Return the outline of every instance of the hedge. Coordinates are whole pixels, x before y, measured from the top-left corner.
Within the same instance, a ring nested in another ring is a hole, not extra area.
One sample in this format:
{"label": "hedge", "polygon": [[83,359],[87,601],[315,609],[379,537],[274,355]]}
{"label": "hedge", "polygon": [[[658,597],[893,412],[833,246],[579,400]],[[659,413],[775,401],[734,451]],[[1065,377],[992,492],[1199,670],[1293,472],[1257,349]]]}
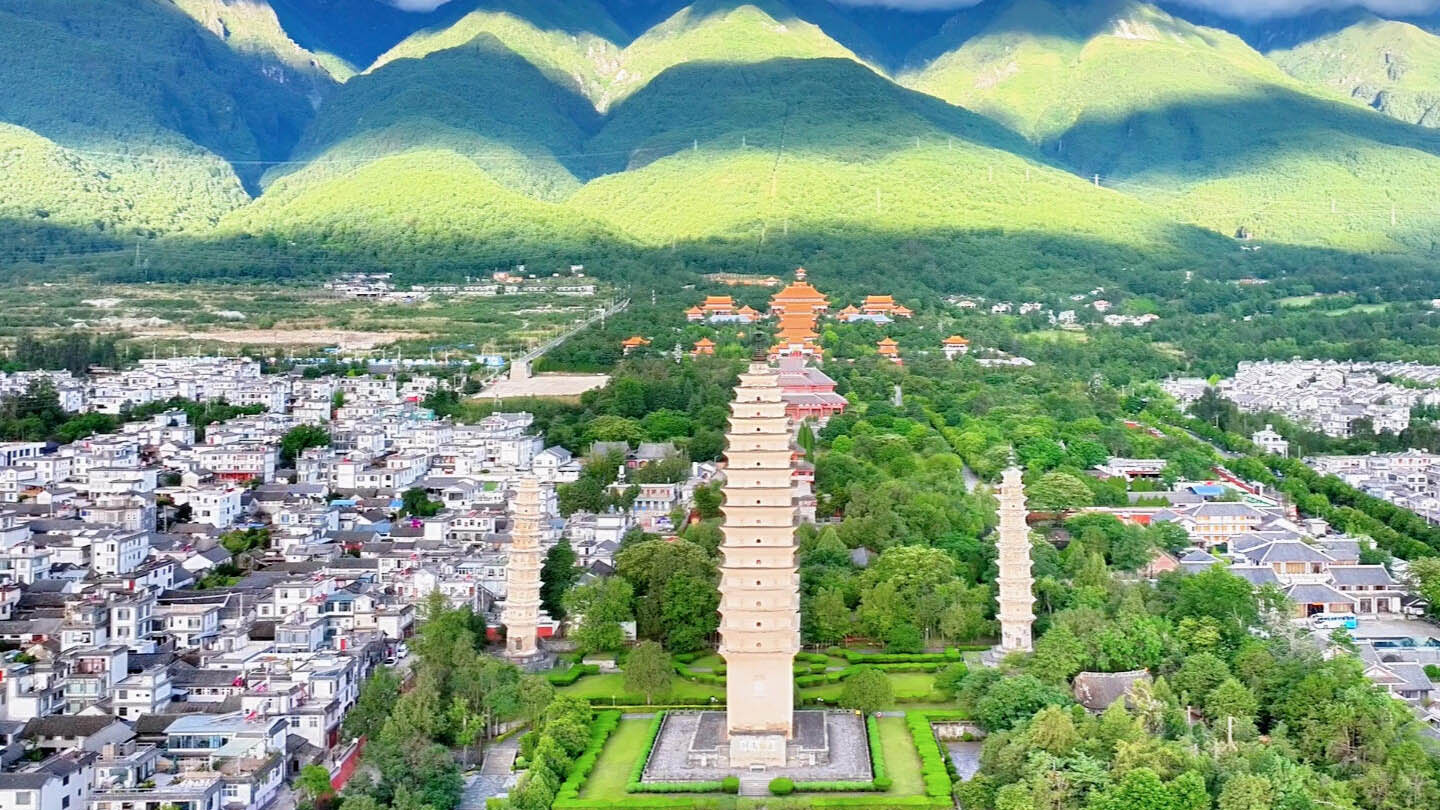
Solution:
{"label": "hedge", "polygon": [[929,713],[907,712],[905,718],[921,761],[921,773],[925,784],[926,796],[950,800],[953,783],[946,766],[946,757],[942,754],[931,727],[931,721]]}
{"label": "hedge", "polygon": [[791,779],[784,777],[778,777],[770,781],[768,788],[771,794],[777,796],[785,796],[789,795],[795,791],[796,787],[795,783]]}
{"label": "hedge", "polygon": [[591,696],[586,699],[593,706],[598,708],[611,707],[645,707],[646,711],[665,709],[706,709],[723,707],[726,699],[722,696],[717,697],[714,702],[671,703],[657,704],[647,701],[643,695],[618,695],[616,696]]}
{"label": "hedge", "polygon": [[[825,810],[829,808],[844,808],[851,810],[953,810],[953,800],[947,798],[942,800],[925,796],[882,797],[873,795],[857,796],[794,795],[787,797],[745,798],[728,795],[721,796],[683,795],[666,796],[658,795],[629,795],[617,798],[573,799],[555,802],[552,807],[557,810],[747,810],[754,808],[766,808],[770,810]],[[488,800],[487,810],[501,807],[500,801]]]}
{"label": "hedge", "polygon": [[545,676],[548,682],[557,687],[570,686],[584,676],[598,674],[600,670],[598,665],[577,664],[570,666],[567,670],[547,672]]}
{"label": "hedge", "polygon": [[725,792],[723,780],[683,782],[658,782],[648,783],[638,782],[627,785],[626,791],[630,793],[718,793]]}
{"label": "hedge", "polygon": [[[871,758],[872,770],[872,777],[878,789],[888,789],[889,776],[878,726],[878,722],[874,714],[866,717],[866,729]],[[887,783],[884,788],[878,785],[883,780]]]}
{"label": "hedge", "polygon": [[556,793],[556,800],[578,798],[579,791],[593,768],[611,733],[618,727],[621,717],[621,711],[602,711],[596,713],[590,728],[590,737],[585,749],[572,764],[564,781]]}
{"label": "hedge", "polygon": [[890,664],[923,663],[952,663],[962,660],[962,651],[980,651],[989,650],[988,646],[948,647],[943,653],[919,653],[915,654],[893,653],[871,653],[833,648],[835,654],[845,658],[849,664]]}
{"label": "hedge", "polygon": [[829,656],[819,653],[798,652],[795,657],[796,661],[812,664],[824,664],[828,665],[829,661]]}
{"label": "hedge", "polygon": [[660,732],[666,712],[662,710],[655,713],[646,743],[641,754],[632,767],[629,781],[626,787],[626,792],[641,792],[640,787],[646,765],[651,752]]}

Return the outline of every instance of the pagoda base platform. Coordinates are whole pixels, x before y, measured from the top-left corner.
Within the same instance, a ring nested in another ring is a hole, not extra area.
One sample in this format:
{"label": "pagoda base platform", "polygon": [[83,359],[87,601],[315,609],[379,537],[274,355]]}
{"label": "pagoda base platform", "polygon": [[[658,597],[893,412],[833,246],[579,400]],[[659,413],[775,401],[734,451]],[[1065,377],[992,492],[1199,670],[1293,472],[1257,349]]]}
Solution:
{"label": "pagoda base platform", "polygon": [[644,770],[641,782],[711,781],[761,771],[770,778],[785,776],[797,781],[868,781],[873,777],[864,716],[848,711],[795,711],[792,737],[788,740],[779,734],[730,735],[724,711],[671,712],[667,713]]}

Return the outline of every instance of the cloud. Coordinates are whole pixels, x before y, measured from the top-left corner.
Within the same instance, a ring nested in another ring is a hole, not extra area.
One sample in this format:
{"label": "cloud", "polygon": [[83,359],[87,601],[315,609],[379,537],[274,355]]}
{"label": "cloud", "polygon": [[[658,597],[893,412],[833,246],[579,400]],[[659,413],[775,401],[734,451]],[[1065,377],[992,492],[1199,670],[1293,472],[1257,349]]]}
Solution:
{"label": "cloud", "polygon": [[1314,11],[1343,9],[1360,7],[1382,15],[1404,15],[1428,13],[1440,8],[1440,0],[1177,0],[1183,4],[1216,12],[1237,18],[1254,19],[1295,16]]}
{"label": "cloud", "polygon": [[451,0],[384,0],[389,4],[403,11],[414,12],[430,12]]}
{"label": "cloud", "polygon": [[[1361,7],[1382,15],[1405,15],[1427,13],[1440,9],[1440,0],[1175,0],[1182,4],[1239,18],[1254,19],[1295,16],[1309,12]],[[914,11],[965,8],[992,0],[831,0],[838,4],[856,6],[877,6]],[[406,2],[423,2],[426,0],[406,0]]]}
{"label": "cloud", "polygon": [[966,8],[980,4],[983,0],[830,0],[840,5],[861,6],[880,6],[902,10],[919,11],[944,10]]}

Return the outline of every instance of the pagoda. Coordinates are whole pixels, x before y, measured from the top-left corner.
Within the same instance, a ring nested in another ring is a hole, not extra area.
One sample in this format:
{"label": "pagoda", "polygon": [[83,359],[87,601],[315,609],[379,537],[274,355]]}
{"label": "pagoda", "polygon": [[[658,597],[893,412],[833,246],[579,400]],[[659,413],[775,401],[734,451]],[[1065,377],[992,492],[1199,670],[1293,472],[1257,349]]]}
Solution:
{"label": "pagoda", "polygon": [[942,340],[942,349],[947,359],[954,359],[955,357],[967,354],[969,350],[970,341],[962,336],[957,335],[953,335]]}
{"label": "pagoda", "polygon": [[889,359],[896,364],[902,364],[903,362],[898,350],[898,343],[892,338],[887,337],[877,342],[877,350],[880,355]]}
{"label": "pagoda", "polygon": [[1020,468],[1012,466],[1004,471],[999,492],[998,559],[998,605],[997,618],[1001,625],[1001,642],[998,652],[1002,655],[1019,651],[1033,651],[1032,630],[1034,597],[1026,503]]}
{"label": "pagoda", "polygon": [[506,658],[522,663],[533,661],[541,655],[537,640],[540,606],[540,598],[542,495],[540,484],[536,477],[528,475],[521,478],[516,486],[513,504],[513,525],[506,569],[506,596],[502,621],[506,629]]}
{"label": "pagoda", "polygon": [[715,343],[708,338],[702,337],[693,344],[692,357],[707,356],[713,356],[715,351]]}
{"label": "pagoda", "polygon": [[741,375],[732,406],[727,442],[722,533],[720,652],[728,669],[726,729],[729,742],[729,767],[740,769],[786,765],[787,745],[794,733],[792,664],[800,641],[798,574],[794,533],[796,515],[792,490],[792,452],[789,421],[777,371],[758,359]]}

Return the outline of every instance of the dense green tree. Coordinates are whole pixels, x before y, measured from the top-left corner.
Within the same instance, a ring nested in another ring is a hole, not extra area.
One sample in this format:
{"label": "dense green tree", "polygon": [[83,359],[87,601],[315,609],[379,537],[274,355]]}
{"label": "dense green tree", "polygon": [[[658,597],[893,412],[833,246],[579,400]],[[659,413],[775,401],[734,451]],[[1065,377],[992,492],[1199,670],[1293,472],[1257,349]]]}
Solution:
{"label": "dense green tree", "polygon": [[280,444],[280,456],[282,463],[293,464],[300,453],[309,448],[329,446],[331,439],[330,433],[322,427],[315,425],[302,424],[290,429],[282,436]]}
{"label": "dense green tree", "polygon": [[540,593],[541,607],[553,618],[562,622],[566,616],[564,601],[564,597],[580,578],[582,571],[576,566],[577,557],[567,538],[561,538],[546,554],[541,571],[541,584]]}
{"label": "dense green tree", "polygon": [[871,667],[861,667],[857,672],[844,680],[839,700],[842,707],[856,710],[864,714],[871,714],[889,706],[893,700],[893,693],[889,680],[882,671]]}
{"label": "dense green tree", "polygon": [[618,651],[626,638],[621,623],[633,619],[633,590],[628,581],[619,577],[610,577],[579,586],[568,592],[565,601],[567,614],[580,616],[580,625],[572,635],[584,653]]}
{"label": "dense green tree", "polygon": [[655,696],[663,694],[669,689],[673,673],[669,654],[655,641],[642,641],[631,649],[624,665],[624,674],[626,689],[632,692],[644,695],[647,703],[652,702]]}

